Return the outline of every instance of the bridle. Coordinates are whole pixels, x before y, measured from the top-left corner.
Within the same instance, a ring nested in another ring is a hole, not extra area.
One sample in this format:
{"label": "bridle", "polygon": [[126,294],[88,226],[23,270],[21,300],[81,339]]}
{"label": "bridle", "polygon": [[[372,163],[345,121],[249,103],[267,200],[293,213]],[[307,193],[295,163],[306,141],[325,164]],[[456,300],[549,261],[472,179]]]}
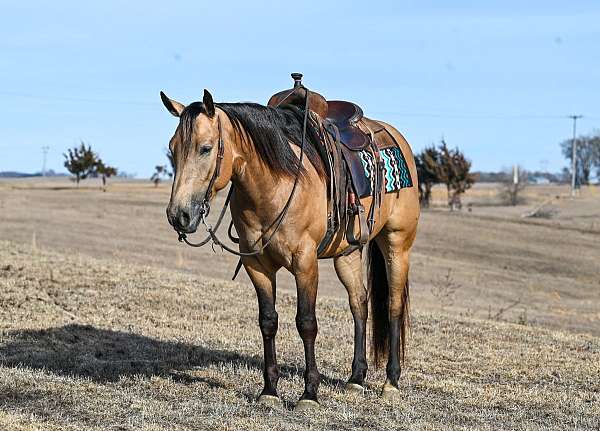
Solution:
{"label": "bridle", "polygon": [[[222,129],[220,117],[217,117],[218,132],[217,155],[216,164],[207,189],[201,202],[199,211],[202,223],[207,227],[206,218],[210,212],[210,202],[213,192],[213,188],[219,175],[220,175],[222,162],[224,158],[224,144],[222,136]],[[185,233],[176,230],[178,234],[178,240],[187,244],[193,247],[200,247],[206,244],[211,239],[210,235],[199,243],[192,243],[188,241]],[[232,191],[232,187],[231,187],[226,200],[225,204],[222,209],[216,224],[214,230],[218,229],[228,206]]]}
{"label": "bridle", "polygon": [[[269,227],[254,243],[250,248],[254,248],[259,242],[265,239],[265,235],[269,229],[273,229],[271,233],[265,241],[263,241],[259,248],[249,252],[243,252],[235,250],[225,244],[218,238],[216,233],[219,228],[231,199],[234,188],[233,182],[231,185],[227,196],[216,223],[214,227],[206,222],[206,218],[210,211],[210,200],[212,196],[212,190],[220,174],[222,162],[224,157],[224,144],[222,136],[222,130],[220,117],[217,117],[218,125],[218,148],[216,166],[200,206],[200,218],[202,223],[205,227],[208,235],[205,239],[198,243],[193,243],[188,240],[185,233],[178,231],[178,240],[192,247],[201,247],[211,241],[213,246],[219,246],[224,250],[239,257],[260,255],[270,243],[281,226],[288,212],[300,178],[302,169],[306,142],[306,135],[309,112],[309,90],[302,85],[299,86],[306,91],[303,124],[302,138],[298,163],[298,168],[291,192],[282,210],[274,221]],[[239,239],[232,236],[231,231],[233,224],[232,220],[228,230],[229,238],[235,243],[239,243]],[[277,105],[278,106],[298,89],[296,87],[285,96]],[[234,279],[241,266],[240,261],[236,269]]]}
{"label": "bridle", "polygon": [[216,164],[215,169],[211,178],[207,189],[201,203],[200,208],[200,216],[205,217],[209,215],[210,209],[210,201],[212,197],[212,191],[217,179],[220,174],[222,162],[224,158],[224,144],[222,136],[222,132],[221,119],[217,116],[218,133],[217,156]]}

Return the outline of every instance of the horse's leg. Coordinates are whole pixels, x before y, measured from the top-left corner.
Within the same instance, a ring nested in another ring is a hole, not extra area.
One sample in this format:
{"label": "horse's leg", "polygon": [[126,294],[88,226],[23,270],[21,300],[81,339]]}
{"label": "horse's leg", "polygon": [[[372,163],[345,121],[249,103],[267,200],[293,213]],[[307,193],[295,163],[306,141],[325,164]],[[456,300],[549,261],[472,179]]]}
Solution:
{"label": "horse's leg", "polygon": [[279,377],[279,372],[276,357],[275,339],[278,327],[278,315],[275,308],[276,292],[276,270],[269,270],[262,265],[257,258],[251,257],[243,259],[244,266],[255,288],[257,295],[259,310],[259,324],[263,339],[264,353],[264,387],[258,400],[262,404],[274,405],[280,402],[277,392],[277,385]]}
{"label": "horse's leg", "polygon": [[389,293],[388,313],[389,333],[388,358],[386,369],[386,381],[383,387],[382,396],[387,397],[393,397],[398,391],[398,382],[401,372],[401,360],[403,360],[405,335],[408,323],[409,302],[408,291],[409,251],[406,247],[408,240],[405,232],[397,231],[391,231],[377,237],[377,243],[384,257]]}
{"label": "horse's leg", "polygon": [[296,326],[304,345],[305,359],[305,370],[304,374],[305,386],[304,392],[295,408],[297,410],[301,410],[318,407],[317,396],[318,387],[320,382],[320,375],[317,367],[315,355],[315,341],[318,330],[315,309],[318,281],[318,266],[316,252],[313,246],[312,251],[302,250],[293,256],[292,266],[297,288],[297,303]]}
{"label": "horse's leg", "polygon": [[366,326],[368,314],[367,301],[367,292],[363,283],[363,277],[361,253],[358,250],[347,256],[341,256],[334,259],[334,266],[337,274],[340,280],[345,287],[348,293],[350,306],[354,322],[354,353],[352,365],[352,374],[346,385],[346,389],[350,391],[361,392],[364,390],[364,382],[368,368],[366,356]]}

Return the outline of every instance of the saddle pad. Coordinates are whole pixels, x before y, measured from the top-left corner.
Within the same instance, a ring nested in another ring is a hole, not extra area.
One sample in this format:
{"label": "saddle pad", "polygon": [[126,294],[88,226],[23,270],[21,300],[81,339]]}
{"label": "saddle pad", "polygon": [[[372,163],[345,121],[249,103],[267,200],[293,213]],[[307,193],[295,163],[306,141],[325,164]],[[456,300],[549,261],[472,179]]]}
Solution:
{"label": "saddle pad", "polygon": [[[385,186],[385,193],[393,192],[405,188],[412,187],[413,184],[407,164],[400,148],[396,146],[380,150],[380,154],[383,165],[383,174]],[[356,186],[360,183],[362,190],[356,190],[360,197],[371,196],[375,183],[375,159],[372,153],[368,150],[357,152],[363,169],[363,174],[367,181],[354,182]]]}

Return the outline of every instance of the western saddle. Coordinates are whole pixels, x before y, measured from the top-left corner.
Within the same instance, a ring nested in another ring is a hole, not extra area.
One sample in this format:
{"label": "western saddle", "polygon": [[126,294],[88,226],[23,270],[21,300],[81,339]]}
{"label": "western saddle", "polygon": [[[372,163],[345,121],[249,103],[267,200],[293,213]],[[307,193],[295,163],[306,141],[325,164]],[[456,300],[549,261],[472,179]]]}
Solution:
{"label": "western saddle", "polygon": [[[392,135],[380,124],[363,116],[363,110],[353,102],[334,100],[326,100],[322,95],[306,89],[302,84],[302,73],[291,73],[294,83],[293,88],[276,93],[268,100],[268,105],[273,107],[291,105],[304,109],[307,95],[311,121],[318,129],[324,151],[323,161],[329,174],[328,195],[328,224],[326,234],[318,248],[319,257],[332,242],[339,230],[343,228],[350,248],[342,254],[349,254],[355,250],[360,249],[367,243],[374,224],[375,211],[380,207],[384,188],[383,169],[379,150],[398,145]],[[362,152],[367,152],[374,161],[373,178],[367,178],[361,157]],[[367,215],[360,198],[371,197],[371,204]],[[357,237],[354,231],[357,217],[360,231]]]}

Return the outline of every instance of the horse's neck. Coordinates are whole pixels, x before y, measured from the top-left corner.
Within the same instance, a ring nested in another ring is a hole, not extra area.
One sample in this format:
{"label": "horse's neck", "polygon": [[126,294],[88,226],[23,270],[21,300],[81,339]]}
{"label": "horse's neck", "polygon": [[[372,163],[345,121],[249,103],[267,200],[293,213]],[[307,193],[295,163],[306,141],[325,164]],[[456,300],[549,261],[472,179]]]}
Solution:
{"label": "horse's neck", "polygon": [[272,221],[274,212],[278,212],[285,203],[289,191],[288,182],[291,188],[291,181],[287,178],[278,178],[273,173],[262,161],[256,151],[253,143],[249,137],[243,142],[243,138],[236,133],[236,138],[231,141],[233,144],[231,149],[232,159],[232,170],[231,181],[235,189],[234,196],[234,206],[242,211],[249,207],[258,219]]}
{"label": "horse's neck", "polygon": [[231,181],[235,187],[243,193],[246,200],[250,203],[264,203],[265,199],[272,200],[280,183],[279,179],[275,177],[269,168],[263,163],[258,155],[252,147],[250,143],[246,143],[243,153],[236,158],[234,156],[234,166]]}

